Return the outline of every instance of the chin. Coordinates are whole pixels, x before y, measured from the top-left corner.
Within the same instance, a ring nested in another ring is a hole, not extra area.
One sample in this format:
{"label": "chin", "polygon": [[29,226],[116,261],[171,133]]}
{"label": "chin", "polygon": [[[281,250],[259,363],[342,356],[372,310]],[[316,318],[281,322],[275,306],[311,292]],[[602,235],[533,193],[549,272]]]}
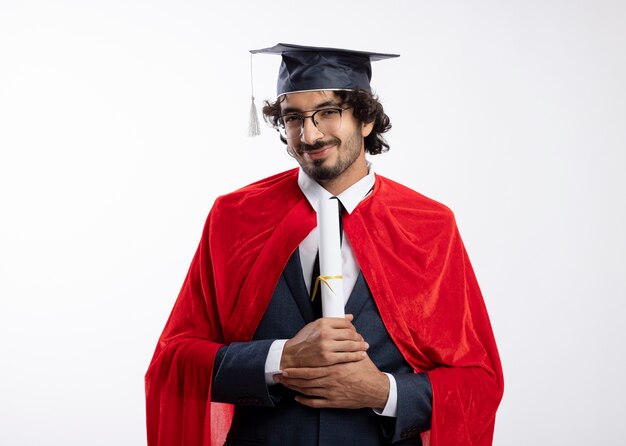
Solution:
{"label": "chin", "polygon": [[335,166],[329,167],[324,167],[322,162],[316,162],[313,167],[304,170],[309,176],[316,180],[331,180],[335,179],[341,175],[342,171]]}

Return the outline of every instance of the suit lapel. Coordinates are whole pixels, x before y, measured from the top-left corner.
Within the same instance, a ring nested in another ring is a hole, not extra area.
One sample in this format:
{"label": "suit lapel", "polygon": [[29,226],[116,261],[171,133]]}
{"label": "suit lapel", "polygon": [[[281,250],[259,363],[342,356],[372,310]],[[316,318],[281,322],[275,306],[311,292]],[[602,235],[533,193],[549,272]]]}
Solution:
{"label": "suit lapel", "polygon": [[346,314],[353,314],[354,318],[353,323],[356,321],[364,306],[366,302],[370,297],[370,293],[366,283],[361,272],[359,271],[358,277],[354,287],[347,302],[345,309]]}
{"label": "suit lapel", "polygon": [[306,323],[312,322],[315,318],[312,305],[309,299],[303,276],[300,257],[298,247],[290,258],[283,272],[283,276],[292,296],[298,307]]}

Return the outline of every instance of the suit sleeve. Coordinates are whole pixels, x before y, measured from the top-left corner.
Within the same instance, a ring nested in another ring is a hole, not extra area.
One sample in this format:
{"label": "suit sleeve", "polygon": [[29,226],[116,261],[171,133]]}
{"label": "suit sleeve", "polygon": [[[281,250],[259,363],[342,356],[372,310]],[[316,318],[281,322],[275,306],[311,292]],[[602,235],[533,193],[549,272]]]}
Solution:
{"label": "suit sleeve", "polygon": [[265,380],[265,362],[271,345],[274,339],[245,342],[235,342],[227,346],[221,347],[215,359],[213,384],[211,398],[215,401],[239,405],[273,407],[278,400],[277,391],[270,391]]}
{"label": "suit sleeve", "polygon": [[430,429],[431,424],[432,406],[432,391],[429,379],[427,373],[394,373],[393,375],[396,381],[398,398],[397,401],[397,413],[391,439],[392,442],[396,442],[417,436]]}

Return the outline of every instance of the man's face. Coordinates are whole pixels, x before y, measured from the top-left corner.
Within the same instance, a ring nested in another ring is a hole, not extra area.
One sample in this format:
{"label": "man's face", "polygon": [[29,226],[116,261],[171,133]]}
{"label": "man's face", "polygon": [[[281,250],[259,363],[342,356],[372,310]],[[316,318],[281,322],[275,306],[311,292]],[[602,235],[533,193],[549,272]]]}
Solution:
{"label": "man's face", "polygon": [[[347,109],[342,112],[341,123],[338,129],[332,132],[323,133],[313,124],[312,119],[305,119],[302,134],[299,138],[288,139],[287,143],[292,154],[306,173],[314,179],[320,182],[337,179],[354,175],[356,170],[367,171],[364,150],[364,138],[371,132],[372,124],[364,124],[357,122],[352,113],[352,109]],[[281,105],[281,114],[295,113],[310,117],[315,110],[330,108],[342,108],[346,107],[332,91],[318,91],[287,94]]]}

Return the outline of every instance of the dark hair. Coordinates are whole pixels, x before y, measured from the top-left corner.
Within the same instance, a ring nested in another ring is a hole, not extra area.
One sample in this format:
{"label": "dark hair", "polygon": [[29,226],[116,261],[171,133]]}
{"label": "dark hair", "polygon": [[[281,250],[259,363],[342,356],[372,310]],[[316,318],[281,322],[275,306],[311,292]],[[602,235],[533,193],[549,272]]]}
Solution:
{"label": "dark hair", "polygon": [[[365,139],[364,143],[366,152],[372,155],[383,153],[389,150],[389,145],[382,135],[391,128],[391,123],[389,118],[385,113],[382,105],[376,96],[369,92],[362,90],[338,90],[333,91],[342,102],[342,103],[352,107],[353,114],[358,121],[362,123],[374,123],[372,131]],[[265,105],[262,110],[265,120],[275,128],[278,128],[278,122],[281,112],[280,104],[284,99],[286,95],[282,95],[274,102],[265,101]],[[281,141],[286,144],[287,142],[285,138],[281,136]]]}

